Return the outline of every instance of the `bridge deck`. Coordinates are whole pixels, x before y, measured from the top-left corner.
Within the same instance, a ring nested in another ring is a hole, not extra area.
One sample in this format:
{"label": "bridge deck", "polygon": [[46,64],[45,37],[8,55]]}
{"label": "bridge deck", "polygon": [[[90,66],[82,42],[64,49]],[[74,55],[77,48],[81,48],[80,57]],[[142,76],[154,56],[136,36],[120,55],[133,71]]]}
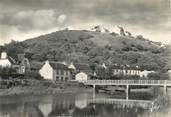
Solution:
{"label": "bridge deck", "polygon": [[171,81],[169,80],[89,80],[85,81],[82,81],[82,83],[84,83],[86,85],[135,85],[150,86],[171,86]]}

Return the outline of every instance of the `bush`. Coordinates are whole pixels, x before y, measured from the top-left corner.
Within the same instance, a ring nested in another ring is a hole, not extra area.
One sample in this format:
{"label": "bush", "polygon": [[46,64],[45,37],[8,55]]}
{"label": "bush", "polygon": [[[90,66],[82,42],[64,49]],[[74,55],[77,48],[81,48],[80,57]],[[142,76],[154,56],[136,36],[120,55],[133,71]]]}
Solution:
{"label": "bush", "polygon": [[40,80],[38,79],[43,79],[39,73],[35,71],[27,71],[24,76],[24,78],[29,79],[35,79]]}
{"label": "bush", "polygon": [[14,69],[10,67],[0,67],[0,77],[3,79],[8,79],[13,76],[14,73],[16,73],[15,69]]}
{"label": "bush", "polygon": [[153,80],[168,80],[169,78],[169,74],[165,73],[161,73],[157,72],[159,73],[152,73],[148,74],[147,78],[148,76],[148,79]]}

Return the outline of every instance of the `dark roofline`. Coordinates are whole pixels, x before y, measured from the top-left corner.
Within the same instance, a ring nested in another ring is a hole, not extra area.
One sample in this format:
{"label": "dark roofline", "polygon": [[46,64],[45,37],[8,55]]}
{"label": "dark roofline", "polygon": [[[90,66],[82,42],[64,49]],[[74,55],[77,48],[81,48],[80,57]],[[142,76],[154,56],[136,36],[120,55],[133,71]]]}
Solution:
{"label": "dark roofline", "polygon": [[54,69],[60,69],[67,70],[71,70],[72,69],[68,68],[68,66],[63,64],[63,63],[56,62],[52,61],[49,61],[49,65]]}

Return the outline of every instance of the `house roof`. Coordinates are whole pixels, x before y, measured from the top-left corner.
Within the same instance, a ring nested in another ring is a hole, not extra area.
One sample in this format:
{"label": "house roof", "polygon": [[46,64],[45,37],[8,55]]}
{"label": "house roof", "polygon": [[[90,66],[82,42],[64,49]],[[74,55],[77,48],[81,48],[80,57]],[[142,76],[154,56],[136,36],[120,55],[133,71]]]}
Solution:
{"label": "house roof", "polygon": [[11,58],[13,57],[8,56],[8,61],[9,59],[10,63],[15,65],[16,64],[18,63],[14,60],[16,59]]}
{"label": "house roof", "polygon": [[49,63],[53,69],[59,69],[68,70],[72,70],[70,69],[69,69],[67,65],[57,62],[49,62]]}
{"label": "house roof", "polygon": [[25,54],[17,54],[18,61],[20,62],[25,58]]}
{"label": "house roof", "polygon": [[89,65],[87,64],[82,64],[76,63],[78,64],[74,64],[74,65],[76,69],[76,70],[80,70],[91,71],[91,69]]}
{"label": "house roof", "polygon": [[122,69],[135,70],[140,70],[142,69],[138,66],[134,66],[126,65],[110,65],[109,67],[113,69]]}
{"label": "house roof", "polygon": [[39,70],[44,64],[45,63],[35,61],[31,61],[30,64],[30,68],[33,70]]}

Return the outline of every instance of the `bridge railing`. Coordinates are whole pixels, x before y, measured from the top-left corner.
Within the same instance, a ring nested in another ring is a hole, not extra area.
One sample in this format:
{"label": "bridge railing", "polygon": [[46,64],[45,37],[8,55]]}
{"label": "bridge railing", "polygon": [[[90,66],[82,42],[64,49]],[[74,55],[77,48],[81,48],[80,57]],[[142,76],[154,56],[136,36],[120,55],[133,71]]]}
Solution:
{"label": "bridge railing", "polygon": [[111,84],[109,83],[114,84],[171,84],[171,81],[167,80],[88,80],[84,81],[80,81],[84,83],[94,84],[101,83],[101,84],[104,83]]}

